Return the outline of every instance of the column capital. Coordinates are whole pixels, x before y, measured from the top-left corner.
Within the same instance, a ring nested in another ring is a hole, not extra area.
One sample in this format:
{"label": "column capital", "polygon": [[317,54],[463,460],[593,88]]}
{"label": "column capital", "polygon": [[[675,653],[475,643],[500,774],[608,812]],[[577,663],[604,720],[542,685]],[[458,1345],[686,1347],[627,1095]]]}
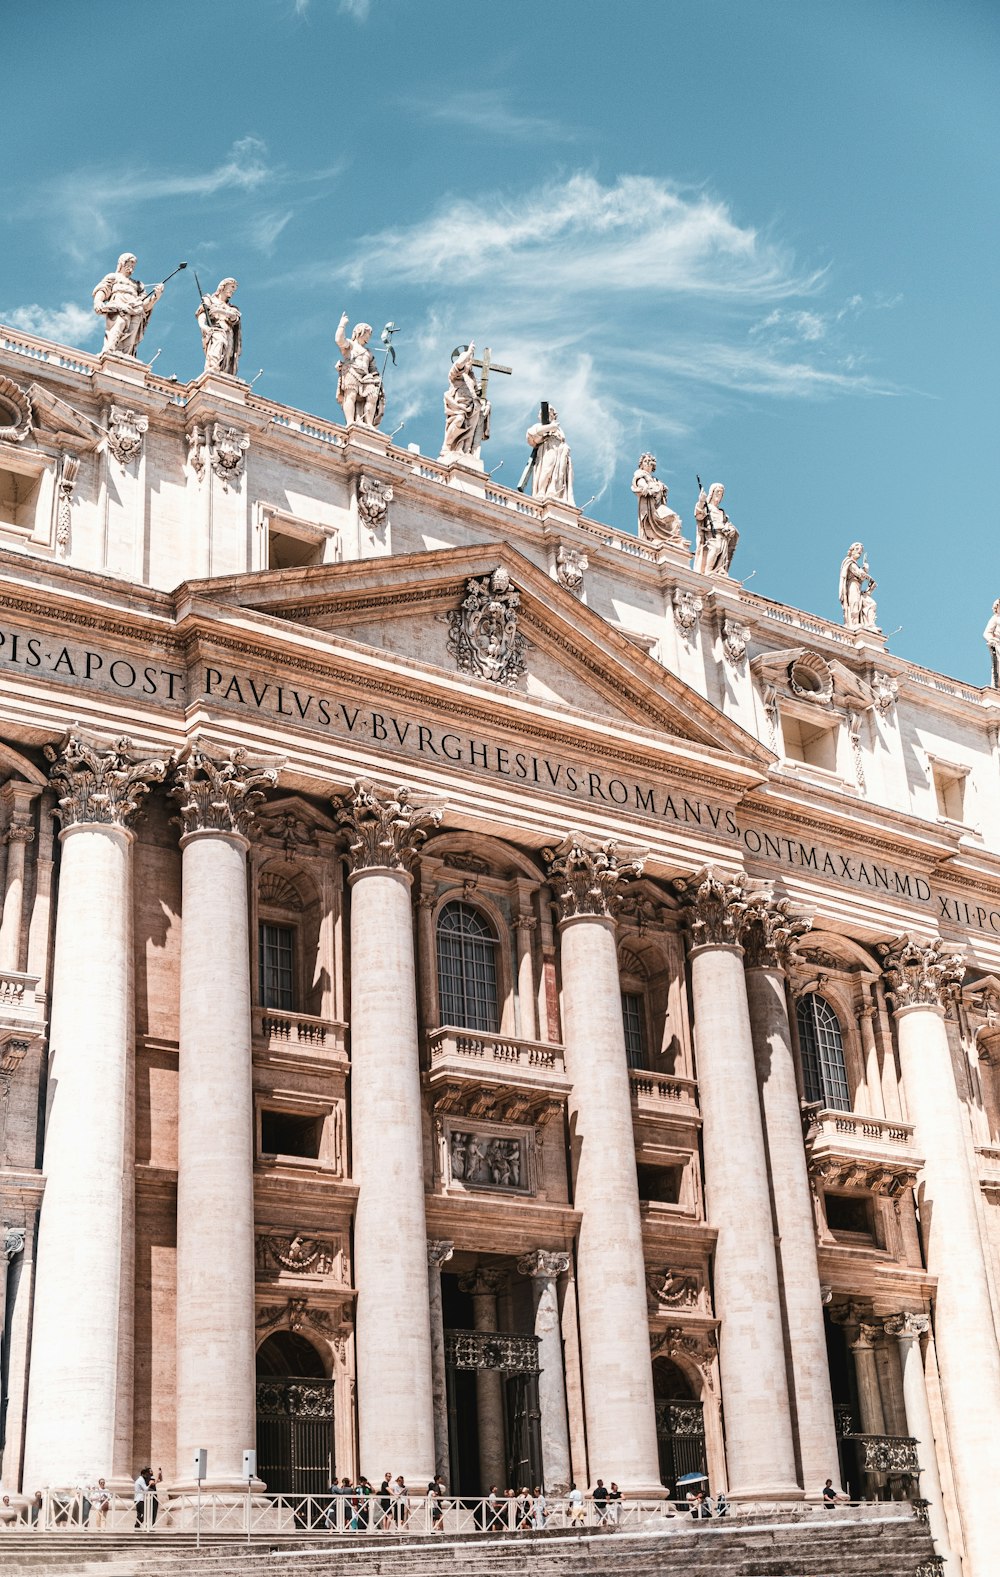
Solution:
{"label": "column capital", "polygon": [[689,946],[693,949],[704,946],[741,947],[744,920],[751,903],[771,898],[770,889],[751,883],[743,872],[728,875],[712,866],[706,866],[701,871],[673,882],[674,891],[685,907]]}
{"label": "column capital", "polygon": [[766,968],[786,970],[792,953],[799,938],[811,929],[812,919],[794,913],[792,899],[775,897],[765,891],[750,898],[739,925],[739,939],[744,949],[746,966],[750,968]]}
{"label": "column capital", "polygon": [[947,952],[941,938],[922,941],[903,935],[890,942],[878,945],[877,950],[883,962],[883,978],[895,1012],[914,1007],[945,1007],[953,998],[965,974],[966,964],[961,954]]}
{"label": "column capital", "polygon": [[918,1340],[930,1331],[930,1317],[926,1314],[904,1312],[898,1315],[885,1318],[884,1329],[887,1334],[902,1340]]}
{"label": "column capital", "polygon": [[589,916],[613,919],[621,900],[621,889],[624,884],[641,876],[647,856],[634,850],[620,858],[618,840],[610,839],[598,844],[579,833],[569,833],[557,846],[544,848],[541,853],[560,906],[562,921]]}
{"label": "column capital", "polygon": [[3,841],[9,844],[19,842],[27,845],[35,840],[35,830],[29,825],[15,822],[9,826],[3,836]]}
{"label": "column capital", "polygon": [[348,839],[348,854],[353,874],[375,869],[406,871],[413,864],[430,828],[437,828],[444,812],[440,806],[416,806],[409,788],[402,786],[391,792],[382,792],[370,781],[356,780],[348,794],[333,796],[331,801],[338,823],[345,829]]}
{"label": "column capital", "polygon": [[0,1241],[0,1251],[4,1260],[9,1261],[24,1251],[26,1242],[26,1228],[6,1227],[3,1231],[2,1241]]}
{"label": "column capital", "polygon": [[881,1324],[876,1325],[863,1320],[859,1323],[857,1335],[850,1344],[852,1350],[871,1350],[883,1334],[883,1328]]}
{"label": "column capital", "polygon": [[446,1262],[452,1258],[454,1251],[454,1242],[447,1240],[429,1240],[427,1244],[428,1263],[430,1267],[439,1269]]}
{"label": "column capital", "polygon": [[496,1296],[505,1289],[507,1282],[507,1273],[503,1270],[484,1267],[462,1275],[459,1279],[459,1289],[474,1296]]}
{"label": "column capital", "polygon": [[175,771],[175,783],[169,793],[178,803],[181,811],[177,820],[182,828],[182,841],[192,834],[214,832],[247,838],[256,812],[265,799],[264,789],[275,787],[280,767],[249,759],[247,751],[239,747],[218,761],[196,746],[178,764]]}
{"label": "column capital", "polygon": [[518,1274],[540,1280],[553,1280],[570,1269],[571,1257],[568,1252],[550,1251],[538,1249],[520,1258],[517,1263]]}
{"label": "column capital", "polygon": [[51,764],[50,779],[57,796],[56,815],[60,818],[63,832],[74,826],[93,824],[126,828],[137,812],[152,783],[164,780],[170,763],[169,759],[140,759],[133,754],[132,741],[125,735],[108,744],[82,734],[68,734],[59,745],[45,747],[44,754]]}

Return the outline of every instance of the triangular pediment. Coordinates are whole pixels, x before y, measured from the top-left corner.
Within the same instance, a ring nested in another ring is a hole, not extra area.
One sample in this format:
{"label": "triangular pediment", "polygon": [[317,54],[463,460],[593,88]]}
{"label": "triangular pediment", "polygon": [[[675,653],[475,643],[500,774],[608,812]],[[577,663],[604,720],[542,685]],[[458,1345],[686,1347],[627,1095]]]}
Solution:
{"label": "triangular pediment", "polygon": [[[764,768],[773,759],[768,749],[660,664],[624,631],[608,623],[508,543],[494,543],[290,570],[269,571],[189,584],[185,591],[337,638],[400,660],[400,664],[460,678],[476,696],[520,696],[573,713],[637,725]],[[489,673],[490,629],[502,641],[504,619],[473,621],[471,640],[487,652],[487,672],[477,665],[477,653],[466,667],[456,630],[466,600],[480,595],[470,585],[488,586],[499,567],[502,604],[507,582],[517,598],[514,616],[522,664],[510,683]]]}

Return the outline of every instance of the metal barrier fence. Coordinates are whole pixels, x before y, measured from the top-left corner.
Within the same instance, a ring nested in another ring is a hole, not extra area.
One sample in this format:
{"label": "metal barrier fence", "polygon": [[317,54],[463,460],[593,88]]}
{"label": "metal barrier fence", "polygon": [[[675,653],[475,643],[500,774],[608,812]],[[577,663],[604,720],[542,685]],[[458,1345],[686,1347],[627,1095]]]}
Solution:
{"label": "metal barrier fence", "polygon": [[[572,1528],[608,1531],[678,1527],[693,1522],[686,1501],[635,1499],[597,1501],[588,1496],[576,1505],[564,1497],[439,1498],[404,1495],[388,1499],[347,1490],[317,1495],[151,1493],[137,1504],[131,1496],[108,1491],[104,1500],[93,1490],[45,1491],[40,1505],[9,1496],[10,1504],[0,1506],[0,1529],[34,1527],[44,1531],[83,1530],[107,1533],[222,1533],[237,1538],[302,1534],[372,1535],[503,1534]],[[782,1521],[799,1520],[805,1515],[834,1516],[839,1513],[873,1520],[920,1515],[912,1501],[844,1503],[826,1512],[805,1503],[742,1501],[729,1504],[725,1515],[730,1523],[767,1516]]]}

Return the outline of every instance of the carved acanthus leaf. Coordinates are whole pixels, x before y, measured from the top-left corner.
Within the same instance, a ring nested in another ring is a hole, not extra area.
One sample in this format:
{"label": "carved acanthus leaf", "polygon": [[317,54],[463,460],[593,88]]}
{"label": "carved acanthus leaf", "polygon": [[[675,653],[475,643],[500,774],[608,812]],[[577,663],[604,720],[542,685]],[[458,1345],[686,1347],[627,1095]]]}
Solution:
{"label": "carved acanthus leaf", "polygon": [[233,749],[226,758],[217,761],[195,746],[176,768],[176,783],[169,793],[180,805],[179,819],[183,836],[199,832],[211,831],[249,836],[255,813],[265,798],[264,790],[276,786],[279,767],[250,761],[246,749]]}
{"label": "carved acanthus leaf", "polygon": [[51,766],[50,779],[57,795],[56,812],[64,828],[83,823],[126,826],[138,810],[152,783],[163,781],[170,764],[169,760],[137,759],[132,753],[132,741],[124,736],[105,746],[82,735],[69,735],[60,746],[46,746],[44,753]]}
{"label": "carved acanthus leaf", "polygon": [[794,914],[792,902],[789,898],[774,899],[765,894],[758,894],[749,900],[739,928],[739,939],[744,950],[747,967],[787,968],[798,939],[809,931],[811,923],[807,918]]}
{"label": "carved acanthus leaf", "polygon": [[383,794],[369,781],[357,780],[348,795],[333,796],[332,803],[337,821],[347,831],[349,856],[354,872],[378,868],[405,869],[412,865],[429,828],[436,828],[441,822],[443,812],[441,807],[419,807],[413,802],[410,789],[402,785],[392,793]]}
{"label": "carved acanthus leaf", "polygon": [[692,876],[675,880],[674,889],[686,909],[686,920],[691,946],[720,945],[740,946],[744,920],[751,903],[770,900],[770,891],[759,884],[753,884],[741,873],[729,877],[709,866]]}
{"label": "carved acanthus leaf", "polygon": [[883,960],[884,977],[888,994],[896,1011],[913,1006],[945,1006],[954,999],[965,973],[966,965],[961,955],[946,951],[945,944],[939,937],[923,943],[903,936],[890,943],[879,945],[878,952]]}
{"label": "carved acanthus leaf", "polygon": [[571,833],[556,847],[543,849],[542,853],[564,920],[582,916],[614,916],[621,902],[623,885],[642,876],[646,856],[635,851],[628,857],[619,857],[619,844],[613,839],[597,844],[587,841],[581,834]]}
{"label": "carved acanthus leaf", "polygon": [[520,1275],[541,1280],[554,1279],[569,1270],[571,1258],[567,1252],[549,1251],[539,1249],[520,1258],[516,1264]]}

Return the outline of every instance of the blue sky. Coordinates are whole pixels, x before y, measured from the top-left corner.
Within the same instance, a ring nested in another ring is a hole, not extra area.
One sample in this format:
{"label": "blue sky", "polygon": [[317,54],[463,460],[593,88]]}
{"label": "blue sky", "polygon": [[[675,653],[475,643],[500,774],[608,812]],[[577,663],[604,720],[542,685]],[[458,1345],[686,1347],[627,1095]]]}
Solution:
{"label": "blue sky", "polygon": [[[89,292],[123,249],[137,252],[141,278],[153,282],[187,257],[207,287],[234,273],[244,316],[244,371],[268,397],[336,419],[333,332],[339,315],[402,326],[384,426],[436,456],[442,435],[441,399],[451,347],[473,337],[516,371],[493,382],[494,428],[486,463],[513,486],[525,457],[524,431],[543,396],[557,405],[574,453],[577,498],[596,519],[634,530],[630,476],[641,451],[652,448],[676,508],[690,527],[697,474],[727,484],[727,507],[742,536],[734,571],[762,594],[835,617],[838,564],[852,539],[864,540],[878,584],[879,615],[893,651],[977,684],[989,678],[981,633],[1000,585],[997,557],[998,407],[997,257],[1000,253],[1000,8],[991,0],[496,0],[235,0],[139,2],[111,18],[79,0],[0,4],[6,50],[0,320],[94,350],[101,339]],[[141,348],[161,372],[191,378],[202,368],[191,270],[169,284]]]}

